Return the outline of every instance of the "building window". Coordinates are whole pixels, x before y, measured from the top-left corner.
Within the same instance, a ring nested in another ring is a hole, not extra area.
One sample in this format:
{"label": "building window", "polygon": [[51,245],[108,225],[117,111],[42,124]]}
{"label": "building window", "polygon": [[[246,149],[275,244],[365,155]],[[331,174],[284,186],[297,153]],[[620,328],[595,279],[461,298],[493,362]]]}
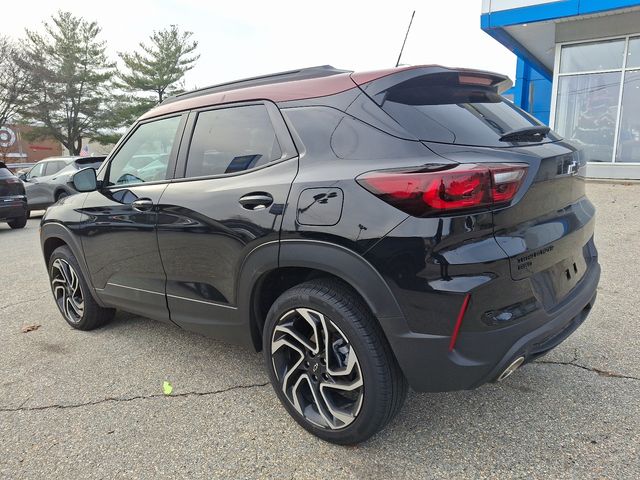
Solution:
{"label": "building window", "polygon": [[558,74],[555,84],[556,92],[556,103],[554,128],[564,137],[582,148],[591,162],[640,162],[640,112],[637,107],[640,103],[640,37],[628,37],[620,39],[565,45],[560,50]]}

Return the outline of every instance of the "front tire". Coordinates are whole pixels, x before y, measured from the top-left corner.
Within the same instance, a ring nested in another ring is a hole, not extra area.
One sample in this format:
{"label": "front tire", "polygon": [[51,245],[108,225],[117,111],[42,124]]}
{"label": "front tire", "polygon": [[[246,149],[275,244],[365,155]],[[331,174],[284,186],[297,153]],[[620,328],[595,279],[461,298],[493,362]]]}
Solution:
{"label": "front tire", "polygon": [[56,304],[66,321],[74,328],[81,330],[91,330],[101,326],[113,318],[115,310],[102,307],[96,303],[74,255],[67,246],[60,246],[51,254],[48,267],[51,287]]}
{"label": "front tire", "polygon": [[280,400],[291,416],[305,429],[322,439],[333,443],[347,445],[362,442],[381,430],[395,415],[403,404],[408,387],[379,324],[359,297],[346,285],[338,281],[321,279],[303,283],[284,292],[274,303],[268,313],[263,334],[264,357],[271,382]]}
{"label": "front tire", "polygon": [[62,190],[57,193],[55,197],[55,202],[57,202],[61,199],[66,197],[69,196],[69,192],[68,194],[67,192]]}

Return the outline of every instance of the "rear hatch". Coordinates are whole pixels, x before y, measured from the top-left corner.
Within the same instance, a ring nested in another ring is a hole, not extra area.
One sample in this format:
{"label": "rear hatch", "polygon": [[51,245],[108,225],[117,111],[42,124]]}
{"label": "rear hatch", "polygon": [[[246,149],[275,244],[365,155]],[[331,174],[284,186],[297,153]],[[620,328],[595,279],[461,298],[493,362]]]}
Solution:
{"label": "rear hatch", "polygon": [[360,86],[365,93],[410,136],[421,141],[441,157],[463,164],[496,164],[527,165],[527,174],[508,205],[493,205],[494,237],[509,258],[511,275],[514,280],[530,279],[539,299],[548,310],[560,303],[583,277],[596,253],[593,243],[594,207],[585,197],[584,169],[585,163],[583,155],[530,115],[503,98],[499,93],[511,84],[506,77],[491,73],[467,70],[453,70],[442,67],[424,67],[405,70]]}
{"label": "rear hatch", "polygon": [[0,168],[0,197],[8,197],[19,196],[24,195],[24,186],[22,182],[16,177],[6,168],[5,168],[3,164]]}

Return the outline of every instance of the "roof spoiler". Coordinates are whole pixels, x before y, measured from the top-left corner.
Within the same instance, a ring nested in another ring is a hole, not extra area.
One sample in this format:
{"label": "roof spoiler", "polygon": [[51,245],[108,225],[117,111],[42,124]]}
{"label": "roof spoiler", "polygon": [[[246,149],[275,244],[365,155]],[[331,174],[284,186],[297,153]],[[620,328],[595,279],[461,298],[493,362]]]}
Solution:
{"label": "roof spoiler", "polygon": [[414,79],[433,75],[444,76],[457,76],[458,83],[462,85],[475,85],[486,88],[491,88],[500,94],[512,87],[513,83],[507,76],[491,72],[479,70],[460,68],[449,68],[437,65],[427,66],[404,67],[372,72],[353,73],[351,77],[376,103],[381,104],[384,98],[381,94],[395,85]]}

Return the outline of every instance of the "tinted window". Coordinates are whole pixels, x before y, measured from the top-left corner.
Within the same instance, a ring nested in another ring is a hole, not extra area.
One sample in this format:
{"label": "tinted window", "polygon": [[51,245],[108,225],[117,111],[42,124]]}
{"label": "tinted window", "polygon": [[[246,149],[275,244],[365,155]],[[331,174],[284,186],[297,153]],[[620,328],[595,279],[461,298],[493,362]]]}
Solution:
{"label": "tinted window", "polygon": [[6,168],[0,167],[0,178],[7,178],[15,176]]}
{"label": "tinted window", "polygon": [[110,163],[108,185],[127,185],[167,179],[169,159],[181,117],[177,116],[147,123],[140,125],[119,150]]}
{"label": "tinted window", "polygon": [[503,147],[511,145],[498,139],[506,133],[518,129],[541,125],[538,121],[496,93],[494,89],[480,85],[459,83],[457,74],[446,73],[415,78],[392,87],[384,93],[382,109],[420,140],[454,144]]}
{"label": "tinted window", "polygon": [[282,152],[265,106],[255,105],[214,110],[200,113],[197,119],[188,156],[186,177],[234,173],[258,167],[274,160],[281,158]]}

